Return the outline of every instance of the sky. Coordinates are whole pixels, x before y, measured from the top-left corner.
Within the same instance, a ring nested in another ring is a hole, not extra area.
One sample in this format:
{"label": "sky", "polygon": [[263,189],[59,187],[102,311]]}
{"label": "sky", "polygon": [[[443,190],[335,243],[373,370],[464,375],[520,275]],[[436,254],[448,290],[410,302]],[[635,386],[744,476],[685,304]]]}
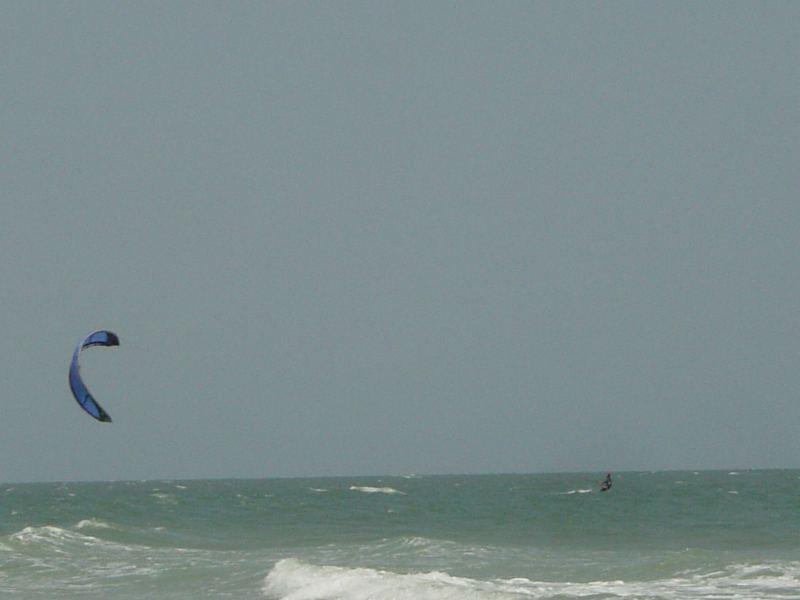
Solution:
{"label": "sky", "polygon": [[[800,35],[800,4],[792,2],[180,2],[162,3],[81,1],[0,3],[0,304],[3,322],[0,439],[0,481],[28,481],[800,467]],[[121,347],[87,349],[81,359],[83,378],[114,423],[96,423],[76,405],[66,382],[74,344],[96,328],[117,332]]]}

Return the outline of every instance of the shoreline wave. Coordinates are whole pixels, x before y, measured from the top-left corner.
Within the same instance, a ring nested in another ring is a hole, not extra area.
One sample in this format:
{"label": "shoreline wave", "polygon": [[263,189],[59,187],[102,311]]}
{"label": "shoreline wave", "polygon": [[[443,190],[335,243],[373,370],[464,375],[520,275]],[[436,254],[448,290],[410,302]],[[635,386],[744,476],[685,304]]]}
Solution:
{"label": "shoreline wave", "polygon": [[522,577],[486,580],[455,576],[442,571],[403,573],[363,567],[347,567],[311,564],[296,558],[286,558],[277,562],[264,579],[263,592],[270,600],[516,600],[530,599],[544,600],[592,598],[658,600],[684,600],[712,598],[731,598],[754,600],[785,600],[800,587],[800,561],[753,564],[732,564],[721,570],[678,573],[674,577],[649,581],[626,581],[620,580],[573,582],[537,581]]}

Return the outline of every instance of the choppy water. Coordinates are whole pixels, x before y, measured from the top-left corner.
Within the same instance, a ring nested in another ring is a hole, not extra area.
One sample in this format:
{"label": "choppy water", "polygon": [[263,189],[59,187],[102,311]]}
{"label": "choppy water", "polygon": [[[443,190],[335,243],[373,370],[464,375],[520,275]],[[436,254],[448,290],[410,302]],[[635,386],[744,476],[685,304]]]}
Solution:
{"label": "choppy water", "polygon": [[572,474],[195,481],[166,481],[42,484],[0,484],[0,598],[129,598],[188,599],[214,598],[296,600],[449,599],[777,599],[800,598],[800,471],[620,473],[608,494],[597,491],[598,474]]}

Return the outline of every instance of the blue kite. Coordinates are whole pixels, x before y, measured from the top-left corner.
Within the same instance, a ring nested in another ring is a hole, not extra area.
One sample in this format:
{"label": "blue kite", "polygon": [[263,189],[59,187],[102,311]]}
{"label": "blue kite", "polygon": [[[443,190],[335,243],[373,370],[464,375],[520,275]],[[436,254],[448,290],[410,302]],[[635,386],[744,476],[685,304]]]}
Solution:
{"label": "blue kite", "polygon": [[82,349],[93,346],[119,346],[119,338],[115,333],[105,330],[98,330],[85,337],[75,348],[69,370],[69,382],[71,390],[78,404],[90,415],[101,422],[111,422],[111,418],[106,412],[95,400],[82,380],[78,361],[79,355]]}

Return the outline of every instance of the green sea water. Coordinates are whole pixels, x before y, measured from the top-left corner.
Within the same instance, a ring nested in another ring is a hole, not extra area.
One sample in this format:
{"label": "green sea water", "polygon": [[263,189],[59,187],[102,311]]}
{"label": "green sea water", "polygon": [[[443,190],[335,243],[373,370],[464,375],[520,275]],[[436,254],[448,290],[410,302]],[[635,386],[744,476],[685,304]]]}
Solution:
{"label": "green sea water", "polygon": [[777,471],[616,473],[612,490],[601,494],[597,483],[604,473],[460,476],[351,477],[312,479],[221,480],[0,484],[0,598],[129,598],[186,599],[211,598],[304,600],[507,599],[749,599],[800,598],[800,470]]}

